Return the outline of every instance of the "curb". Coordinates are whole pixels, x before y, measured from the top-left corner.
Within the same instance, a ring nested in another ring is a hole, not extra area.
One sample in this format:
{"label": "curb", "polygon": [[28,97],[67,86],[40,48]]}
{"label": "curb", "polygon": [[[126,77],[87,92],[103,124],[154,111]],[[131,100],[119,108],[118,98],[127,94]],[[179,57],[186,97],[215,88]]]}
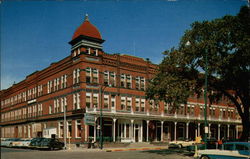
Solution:
{"label": "curb", "polygon": [[159,150],[168,149],[165,147],[153,147],[155,148],[150,147],[152,148],[148,147],[146,148],[132,148],[118,149],[109,149],[105,151],[108,152],[116,152],[120,151],[118,152],[123,151],[138,151],[153,150]]}

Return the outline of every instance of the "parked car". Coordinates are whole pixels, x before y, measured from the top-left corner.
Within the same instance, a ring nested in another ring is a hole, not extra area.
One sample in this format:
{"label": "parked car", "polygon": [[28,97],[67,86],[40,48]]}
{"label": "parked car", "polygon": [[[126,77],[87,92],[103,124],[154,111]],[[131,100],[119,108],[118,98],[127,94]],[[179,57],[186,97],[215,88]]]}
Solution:
{"label": "parked car", "polygon": [[219,159],[217,158],[224,159],[234,158],[245,159],[249,159],[250,157],[250,143],[246,142],[228,142],[223,144],[221,149],[200,150],[198,150],[197,154],[199,159]]}
{"label": "parked car", "polygon": [[44,138],[40,143],[39,149],[40,148],[44,148],[52,150],[57,149],[62,149],[64,147],[64,143],[60,142],[58,139],[48,138]]}
{"label": "parked car", "polygon": [[[190,145],[186,147],[187,151],[195,152],[193,151],[195,151],[195,146],[197,146],[197,150],[204,150],[205,148],[205,143],[202,139],[201,143]],[[217,140],[214,138],[209,138],[211,139],[207,139],[207,149],[216,149],[217,147]]]}
{"label": "parked car", "polygon": [[21,144],[22,140],[23,139],[17,138],[14,139],[10,142],[9,147],[21,147],[21,146],[22,142]]}
{"label": "parked car", "polygon": [[6,146],[6,141],[10,140],[8,139],[10,138],[1,138],[1,146]]}
{"label": "parked car", "polygon": [[1,142],[1,146],[10,147],[12,147],[12,142],[18,141],[21,139],[17,138],[8,138],[2,141]]}
{"label": "parked car", "polygon": [[39,148],[40,146],[41,141],[46,138],[33,138],[30,143],[29,147],[32,148]]}
{"label": "parked car", "polygon": [[22,139],[21,143],[21,147],[29,147],[32,140],[33,139],[27,138],[26,139]]}
{"label": "parked car", "polygon": [[181,148],[186,147],[192,145],[196,144],[195,143],[195,141],[189,140],[185,140],[182,138],[177,139],[179,140],[169,142],[169,146],[170,148],[173,147],[177,147]]}

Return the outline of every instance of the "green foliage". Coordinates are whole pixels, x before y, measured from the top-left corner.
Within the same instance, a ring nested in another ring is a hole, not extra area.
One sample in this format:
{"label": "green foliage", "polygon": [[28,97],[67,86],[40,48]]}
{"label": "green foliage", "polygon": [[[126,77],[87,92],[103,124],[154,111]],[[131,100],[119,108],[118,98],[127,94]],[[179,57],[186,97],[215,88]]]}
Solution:
{"label": "green foliage", "polygon": [[[242,119],[243,123],[243,131],[245,131],[244,124],[249,125],[246,127],[250,127],[249,120],[250,90],[250,9],[245,6],[241,8],[240,13],[236,16],[227,15],[221,18],[210,21],[195,22],[191,25],[191,29],[186,31],[181,39],[178,47],[164,52],[165,57],[164,58],[159,66],[158,73],[150,83],[146,94],[149,99],[161,100],[178,107],[179,104],[186,103],[188,98],[191,95],[197,94],[198,96],[202,94],[202,89],[204,84],[205,56],[207,53],[208,57],[208,89],[210,102],[215,102],[219,100],[223,97],[227,97],[231,102],[235,104]],[[186,45],[188,41],[190,45]],[[245,132],[249,132],[249,129]]]}

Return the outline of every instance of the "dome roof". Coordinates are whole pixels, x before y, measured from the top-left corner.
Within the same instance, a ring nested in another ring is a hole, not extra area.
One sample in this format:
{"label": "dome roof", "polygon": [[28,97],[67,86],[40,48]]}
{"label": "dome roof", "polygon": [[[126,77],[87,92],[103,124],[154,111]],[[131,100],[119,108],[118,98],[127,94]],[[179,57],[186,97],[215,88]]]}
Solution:
{"label": "dome roof", "polygon": [[85,21],[77,28],[72,38],[72,40],[73,40],[79,36],[81,35],[90,37],[98,39],[102,39],[101,35],[97,28],[92,24],[89,21],[88,15],[85,16]]}

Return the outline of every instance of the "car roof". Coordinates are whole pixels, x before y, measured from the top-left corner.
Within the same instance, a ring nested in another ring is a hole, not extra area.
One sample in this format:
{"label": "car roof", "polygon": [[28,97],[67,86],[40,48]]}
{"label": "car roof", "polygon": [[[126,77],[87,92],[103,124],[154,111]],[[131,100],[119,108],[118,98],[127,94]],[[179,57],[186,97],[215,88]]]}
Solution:
{"label": "car roof", "polygon": [[235,144],[244,145],[250,147],[250,143],[248,142],[226,142],[228,143],[224,143],[224,145],[231,144]]}

